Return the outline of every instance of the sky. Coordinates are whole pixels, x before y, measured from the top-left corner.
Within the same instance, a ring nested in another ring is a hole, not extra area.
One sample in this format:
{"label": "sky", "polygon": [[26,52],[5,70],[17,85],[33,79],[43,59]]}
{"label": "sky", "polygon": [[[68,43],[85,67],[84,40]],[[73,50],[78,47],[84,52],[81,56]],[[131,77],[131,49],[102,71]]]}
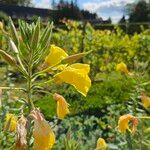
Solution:
{"label": "sky", "polygon": [[[97,13],[100,18],[101,16],[104,20],[109,18],[110,16],[114,23],[119,21],[122,16],[125,15],[126,15],[124,7],[127,5],[125,4],[130,4],[137,1],[138,0],[77,0],[77,3],[80,8],[85,10],[89,10],[90,12]],[[32,0],[33,3],[35,7],[44,8],[51,8],[51,6],[52,0]],[[58,0],[56,0],[57,3]]]}

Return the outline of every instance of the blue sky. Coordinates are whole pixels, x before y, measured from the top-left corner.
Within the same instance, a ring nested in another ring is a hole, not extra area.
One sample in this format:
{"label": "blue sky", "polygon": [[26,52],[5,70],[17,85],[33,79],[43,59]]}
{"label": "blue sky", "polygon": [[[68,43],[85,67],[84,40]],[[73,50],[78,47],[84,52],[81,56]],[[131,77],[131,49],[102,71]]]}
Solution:
{"label": "blue sky", "polygon": [[[132,3],[138,1],[136,0],[77,0],[78,6],[83,9],[88,10],[91,12],[95,12],[104,19],[108,19],[106,18],[111,17],[113,21],[113,22],[117,22],[122,16],[124,13],[125,15],[124,6],[128,3]],[[46,8],[51,8],[51,6],[52,0],[32,0],[35,7]],[[58,0],[56,0],[57,3]]]}

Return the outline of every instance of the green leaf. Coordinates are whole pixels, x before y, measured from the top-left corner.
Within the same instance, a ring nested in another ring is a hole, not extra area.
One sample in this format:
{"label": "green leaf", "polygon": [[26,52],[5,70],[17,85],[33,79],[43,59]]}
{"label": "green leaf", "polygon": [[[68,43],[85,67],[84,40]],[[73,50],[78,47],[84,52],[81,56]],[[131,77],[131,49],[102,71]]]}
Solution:
{"label": "green leaf", "polygon": [[31,46],[33,50],[36,49],[39,41],[40,31],[40,17],[37,22],[36,26],[33,33],[31,42]]}
{"label": "green leaf", "polygon": [[65,58],[62,62],[63,63],[71,63],[76,61],[82,58],[88,54],[92,52],[93,51],[89,51],[89,52],[80,53],[69,56]]}
{"label": "green leaf", "polygon": [[6,51],[0,50],[0,54],[6,62],[12,66],[17,66],[17,64],[14,58],[10,55],[5,52]]}
{"label": "green leaf", "polygon": [[19,42],[19,38],[15,27],[13,22],[11,18],[9,16],[10,28],[12,35],[13,39],[17,46],[18,46]]}
{"label": "green leaf", "polygon": [[49,24],[48,23],[47,27],[45,35],[44,34],[42,38],[41,36],[41,43],[40,41],[41,44],[42,49],[44,47],[48,47],[46,46],[50,45],[51,34],[53,26],[53,23]]}

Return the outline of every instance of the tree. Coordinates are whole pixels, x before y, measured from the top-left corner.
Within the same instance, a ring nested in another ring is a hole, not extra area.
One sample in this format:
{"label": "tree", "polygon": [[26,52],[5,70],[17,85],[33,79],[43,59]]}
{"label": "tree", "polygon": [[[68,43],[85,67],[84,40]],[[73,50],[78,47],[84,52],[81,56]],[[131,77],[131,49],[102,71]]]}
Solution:
{"label": "tree", "polygon": [[144,0],[140,0],[139,2],[134,5],[130,6],[127,7],[129,7],[128,12],[129,10],[129,22],[146,22],[150,21],[150,4],[148,3]]}
{"label": "tree", "polygon": [[108,24],[111,24],[112,22],[111,17],[109,17],[108,20]]}
{"label": "tree", "polygon": [[0,3],[7,4],[17,5],[22,6],[29,6],[31,4],[31,0],[0,0]]}
{"label": "tree", "polygon": [[[138,33],[142,31],[141,28],[141,26],[145,28],[145,29],[150,27],[149,26],[148,24],[145,24],[145,22],[149,22],[150,20],[150,2],[148,2],[144,0],[139,0],[141,1],[137,1],[139,2],[131,5],[129,5],[128,4],[127,9],[129,17],[128,22],[129,20],[128,33],[132,33],[130,34],[137,32],[138,32]],[[137,23],[139,24],[136,24]]]}
{"label": "tree", "polygon": [[125,23],[126,23],[126,20],[124,15],[123,15],[119,22],[120,24]]}

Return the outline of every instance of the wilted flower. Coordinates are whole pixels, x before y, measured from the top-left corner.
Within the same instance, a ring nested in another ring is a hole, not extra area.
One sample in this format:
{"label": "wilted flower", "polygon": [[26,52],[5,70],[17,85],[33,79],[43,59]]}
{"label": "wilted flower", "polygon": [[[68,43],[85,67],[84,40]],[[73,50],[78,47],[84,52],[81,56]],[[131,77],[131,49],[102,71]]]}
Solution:
{"label": "wilted flower", "polygon": [[4,127],[5,130],[9,130],[11,132],[16,131],[17,122],[17,118],[14,114],[8,113],[6,115]]}
{"label": "wilted flower", "polygon": [[77,90],[79,92],[83,95],[86,96],[88,91],[89,91],[89,89],[91,85],[91,81],[89,77],[88,78],[88,74],[90,70],[90,68],[88,64],[84,64],[76,63],[74,64],[73,64],[67,67],[61,72],[55,75],[54,80],[57,82],[55,83],[60,83],[65,82],[74,86]]}
{"label": "wilted flower", "polygon": [[69,108],[68,110],[69,105],[64,98],[64,97],[56,93],[54,95],[54,99],[56,100],[57,104],[57,115],[59,119],[63,119],[68,113],[69,115]]}
{"label": "wilted flower", "polygon": [[[135,117],[129,114],[125,115],[124,115],[119,118],[118,125],[118,130],[123,133],[124,133],[128,130],[130,132],[134,133],[138,124],[138,119]],[[132,124],[132,129],[129,128],[129,122],[133,123]]]}
{"label": "wilted flower", "polygon": [[142,94],[141,99],[143,106],[146,108],[150,107],[150,97],[149,97],[144,94]]}
{"label": "wilted flower", "polygon": [[107,146],[107,145],[104,139],[103,138],[99,138],[97,141],[97,143],[96,150],[106,150]]}
{"label": "wilted flower", "polygon": [[33,143],[34,150],[48,150],[52,148],[55,142],[55,136],[50,126],[46,120],[45,120],[43,116],[40,112],[41,111],[34,109],[31,113],[32,118],[33,116],[34,122],[33,136],[34,138],[34,145]]}
{"label": "wilted flower", "polygon": [[51,45],[50,49],[50,53],[49,54],[46,58],[45,61],[49,66],[53,66],[59,64],[62,60],[68,56],[68,54],[62,49],[61,48],[54,45]]}
{"label": "wilted flower", "polygon": [[124,62],[120,62],[122,63],[117,64],[116,69],[118,71],[128,74],[129,72],[127,68],[127,66]]}
{"label": "wilted flower", "polygon": [[24,116],[20,116],[22,117],[18,120],[17,125],[17,130],[16,128],[17,135],[17,139],[16,140],[15,149],[13,150],[27,150],[27,139],[26,141],[27,132],[26,127],[27,129],[26,124],[27,126],[27,120]]}

